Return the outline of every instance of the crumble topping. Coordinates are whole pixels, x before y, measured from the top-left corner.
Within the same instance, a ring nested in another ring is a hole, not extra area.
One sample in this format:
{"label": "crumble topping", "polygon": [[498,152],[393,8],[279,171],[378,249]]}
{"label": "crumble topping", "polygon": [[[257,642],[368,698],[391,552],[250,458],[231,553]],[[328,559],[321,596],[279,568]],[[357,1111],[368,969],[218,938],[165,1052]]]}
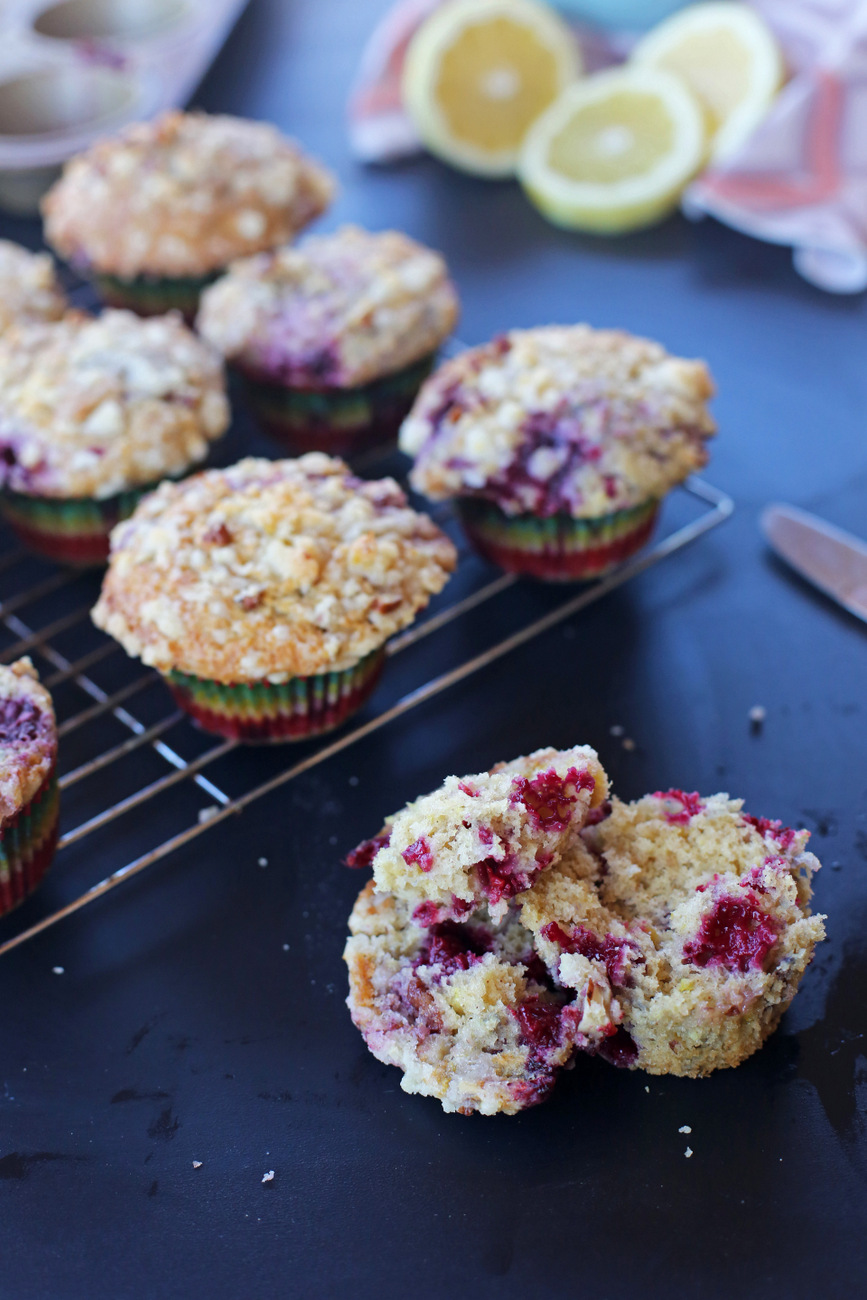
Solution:
{"label": "crumble topping", "polygon": [[40,496],[105,498],[182,472],[206,456],[210,442],[223,434],[230,420],[221,360],[174,315],[144,320],[128,311],[107,311],[95,318],[72,310],[57,322],[13,326],[0,340],[0,484],[13,490]]}
{"label": "crumble topping", "polygon": [[50,256],[44,253],[36,254],[10,241],[0,239],[0,336],[14,323],[46,321],[55,320],[62,316],[67,306],[64,294],[56,276],[54,264]]}
{"label": "crumble topping", "polygon": [[310,237],[299,247],[286,247],[232,264],[228,274],[204,293],[196,327],[223,355],[264,378],[302,388],[353,387],[394,372],[432,353],[454,328],[459,306],[442,257],[397,231],[372,233],[347,225],[331,235]]}
{"label": "crumble topping", "polygon": [[530,513],[544,517],[563,512],[578,518],[599,516],[657,499],[706,463],[706,441],[716,430],[706,405],[715,388],[705,364],[670,356],[660,345],[625,333],[577,325],[515,330],[443,364],[424,385],[400,432],[400,448],[417,459],[410,480],[416,489],[433,499],[473,495],[494,501],[507,515]]}
{"label": "crumble topping", "polygon": [[40,684],[36,670],[27,656],[8,666],[0,664],[0,829],[32,800],[53,768],[57,750],[55,715],[50,693]]}
{"label": "crumble topping", "polygon": [[46,238],[74,266],[129,279],[139,276],[198,277],[225,266],[233,260],[288,241],[329,205],[336,185],[330,173],[269,124],[229,116],[169,111],[149,122],[134,124],[115,137],[102,140],[67,163],[61,177],[42,201]]}
{"label": "crumble topping", "polygon": [[428,517],[413,510],[394,480],[363,481],[353,476],[343,461],[312,452],[296,460],[246,459],[227,469],[204,471],[177,484],[164,483],[113,531],[110,562],[93,622],[118,640],[130,654],[166,673],[172,669],[224,683],[267,679],[273,682],[351,667],[409,623],[446,582],[458,558],[452,544]]}

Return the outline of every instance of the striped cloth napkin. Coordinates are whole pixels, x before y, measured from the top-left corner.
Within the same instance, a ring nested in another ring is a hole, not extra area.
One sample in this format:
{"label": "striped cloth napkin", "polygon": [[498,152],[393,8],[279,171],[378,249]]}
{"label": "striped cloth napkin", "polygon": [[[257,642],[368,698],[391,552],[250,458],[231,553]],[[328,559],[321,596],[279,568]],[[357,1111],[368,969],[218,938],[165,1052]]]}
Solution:
{"label": "striped cloth napkin", "polygon": [[[707,171],[690,186],[684,198],[684,211],[693,218],[708,214],[761,240],[792,246],[798,273],[820,288],[841,294],[867,290],[867,0],[753,0],[753,4],[773,29],[785,54],[790,78],[762,124],[738,155]],[[349,105],[349,140],[356,157],[367,162],[387,162],[413,154],[422,147],[400,100],[400,77],[407,44],[419,25],[443,0],[396,0],[366,45]],[[628,53],[629,37],[577,27],[588,72],[618,61]]]}

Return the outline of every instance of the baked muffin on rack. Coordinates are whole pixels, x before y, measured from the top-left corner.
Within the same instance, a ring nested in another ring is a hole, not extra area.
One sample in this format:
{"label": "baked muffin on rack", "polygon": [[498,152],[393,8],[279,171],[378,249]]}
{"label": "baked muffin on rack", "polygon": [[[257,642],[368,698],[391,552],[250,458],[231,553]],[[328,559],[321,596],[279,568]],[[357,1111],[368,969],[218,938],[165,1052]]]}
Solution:
{"label": "baked muffin on rack", "polygon": [[444,363],[425,384],[400,433],[400,447],[416,459],[410,482],[431,499],[455,498],[467,534],[482,555],[509,570],[553,581],[598,577],[639,549],[650,536],[662,497],[707,462],[706,442],[716,429],[706,405],[715,390],[705,364],[671,356],[658,344],[623,333],[577,325],[513,331]]}
{"label": "baked muffin on rack", "polygon": [[458,299],[442,257],[395,230],[373,233],[348,225],[331,234],[307,238],[300,246],[283,248],[235,263],[227,275],[204,293],[196,328],[246,377],[251,403],[265,425],[294,451],[321,450],[346,454],[393,439],[442,343],[454,327],[458,313]]}
{"label": "baked muffin on rack", "polygon": [[207,730],[243,740],[286,740],[318,734],[341,724],[371,693],[383,663],[387,638],[409,624],[445,584],[457,561],[454,546],[428,517],[413,510],[394,480],[364,481],[352,476],[344,462],[314,452],[297,460],[246,459],[227,469],[205,471],[176,484],[163,482],[112,535],[111,560],[93,622],[118,640],[130,654],[159,669],[182,706]]}
{"label": "baked muffin on rack", "polygon": [[56,276],[54,264],[50,256],[44,253],[33,253],[12,241],[0,240],[0,337],[12,324],[51,321],[61,318],[67,308],[65,296]]}
{"label": "baked muffin on rack", "polygon": [[549,748],[464,778],[449,776],[438,790],[417,800],[395,815],[376,839],[354,851],[352,865],[368,865],[365,852],[374,852],[369,861],[377,888],[412,903],[419,916],[431,921],[461,918],[478,905],[486,904],[495,920],[503,919],[511,899],[527,890],[539,874],[554,864],[581,830],[591,809],[599,806],[607,797],[609,782],[594,750],[584,746],[561,751]]}
{"label": "baked muffin on rack", "polygon": [[8,666],[0,664],[0,915],[14,907],[36,888],[52,860],[58,839],[59,799],[56,775],[57,735],[54,711],[50,694],[40,683],[30,659],[25,657]]}
{"label": "baked muffin on rack", "polygon": [[100,564],[107,559],[110,528],[133,509],[139,497],[166,476],[179,476],[206,456],[210,442],[224,434],[230,419],[220,358],[174,315],[146,320],[126,311],[107,311],[95,318],[72,310],[57,322],[12,326],[0,340],[0,510],[24,543],[52,558],[75,564]]}
{"label": "baked muffin on rack", "polygon": [[81,276],[91,279],[105,302],[147,314],[160,314],[175,307],[191,319],[195,314],[201,289],[236,259],[289,241],[328,206],[336,187],[330,173],[269,124],[223,115],[169,111],[149,122],[133,124],[118,135],[98,142],[66,164],[62,175],[43,200],[46,240]]}
{"label": "baked muffin on rack", "polygon": [[583,991],[588,979],[610,1015],[608,1035],[597,1050],[613,1063],[654,1073],[699,1076],[740,1063],[761,1046],[793,999],[816,945],[824,936],[823,917],[810,915],[810,880],[821,864],[805,847],[810,833],[744,814],[740,800],[673,790],[650,795],[628,805],[613,799],[610,815],[584,832],[583,841],[540,879],[522,902],[521,921],[534,935],[536,948],[559,985]]}

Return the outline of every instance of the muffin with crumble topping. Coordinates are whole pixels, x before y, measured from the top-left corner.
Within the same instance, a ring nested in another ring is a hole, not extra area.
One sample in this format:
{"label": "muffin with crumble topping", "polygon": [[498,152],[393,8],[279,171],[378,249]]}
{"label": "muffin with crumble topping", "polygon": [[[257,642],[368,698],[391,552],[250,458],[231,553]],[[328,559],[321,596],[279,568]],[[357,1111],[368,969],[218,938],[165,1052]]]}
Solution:
{"label": "muffin with crumble topping", "polygon": [[14,907],[36,888],[52,861],[58,839],[59,797],[56,775],[57,731],[51,696],[41,683],[30,659],[25,657],[8,666],[0,664],[0,915]]}
{"label": "muffin with crumble topping", "polygon": [[57,278],[53,261],[47,253],[34,253],[12,241],[0,240],[0,336],[14,324],[50,321],[59,319],[67,309],[67,301]]}
{"label": "muffin with crumble topping", "polygon": [[297,247],[286,247],[234,264],[227,275],[204,293],[196,328],[245,376],[251,403],[266,427],[295,451],[319,450],[348,454],[393,439],[422,382],[431,369],[437,349],[454,328],[459,303],[442,257],[397,231],[373,233],[348,225],[329,235],[310,237]]}
{"label": "muffin with crumble topping", "polygon": [[361,481],[340,460],[313,452],[297,460],[246,459],[227,469],[205,471],[176,484],[163,482],[112,535],[111,558],[93,620],[133,656],[160,670],[180,704],[204,729],[246,741],[288,740],[318,734],[342,724],[372,692],[383,663],[387,638],[408,625],[445,584],[456,563],[456,550],[430,519],[412,509],[394,480]]}
{"label": "muffin with crumble topping", "polygon": [[147,316],[176,309],[192,320],[202,288],[223,272],[231,261],[289,241],[330,204],[336,186],[330,173],[269,124],[223,115],[169,111],[149,122],[136,123],[114,137],[102,139],[66,164],[62,175],[43,200],[46,240],[79,274],[92,281],[106,304],[127,307]]}
{"label": "muffin with crumble topping", "polygon": [[0,340],[0,510],[20,538],[33,549],[61,562],[86,565],[106,562],[110,529],[131,512],[141,495],[165,477],[181,475],[206,456],[210,443],[224,433],[230,420],[221,359],[174,315],[146,320],[126,311],[107,311],[97,318],[72,310],[57,322],[12,326]]}
{"label": "muffin with crumble topping", "polygon": [[425,384],[400,433],[400,447],[416,460],[410,477],[414,488],[435,500],[455,498],[467,534],[483,556],[511,571],[550,580],[576,580],[602,575],[639,549],[651,534],[662,497],[707,462],[706,441],[716,430],[706,405],[715,390],[705,364],[669,356],[660,345],[619,331],[594,330],[581,325],[516,330],[445,363]]}

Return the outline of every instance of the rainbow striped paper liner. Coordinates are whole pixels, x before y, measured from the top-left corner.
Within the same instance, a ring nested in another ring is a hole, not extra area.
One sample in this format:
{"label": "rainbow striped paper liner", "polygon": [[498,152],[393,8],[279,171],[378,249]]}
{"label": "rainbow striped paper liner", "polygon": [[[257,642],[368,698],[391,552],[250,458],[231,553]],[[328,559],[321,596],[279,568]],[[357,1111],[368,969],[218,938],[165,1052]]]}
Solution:
{"label": "rainbow striped paper liner", "polygon": [[53,859],[58,839],[59,823],[59,791],[55,769],[53,767],[29,803],[4,825],[0,833],[0,916],[20,904],[37,887]]}
{"label": "rainbow striped paper liner", "polygon": [[152,484],[101,500],[90,498],[58,498],[23,494],[4,489],[0,494],[0,511],[15,534],[29,548],[58,562],[78,566],[93,566],[106,564],[109,553],[109,539],[112,528],[121,520],[130,516],[141,498],[157,485]]}
{"label": "rainbow striped paper liner", "polygon": [[423,382],[433,368],[436,353],[432,353],[404,368],[359,387],[312,389],[294,388],[269,379],[261,373],[244,367],[237,367],[244,377],[249,403],[263,427],[295,454],[319,450],[330,454],[349,455],[393,442]]}
{"label": "rainbow striped paper liner", "polygon": [[659,502],[652,499],[639,505],[594,518],[575,518],[562,512],[546,518],[525,514],[509,517],[495,503],[479,498],[462,498],[456,503],[465,532],[476,550],[486,559],[508,571],[549,581],[573,581],[598,577],[610,571],[642,547],[651,535],[659,510]]}
{"label": "rainbow striped paper liner", "polygon": [[127,279],[102,273],[91,274],[92,283],[103,303],[111,307],[128,309],[142,316],[163,315],[172,310],[179,311],[188,323],[192,323],[197,313],[201,293],[223,273],[222,268],[200,277],[179,278],[143,276]]}
{"label": "rainbow striped paper liner", "polygon": [[275,684],[265,681],[225,684],[174,671],[166,675],[167,684],[179,705],[206,731],[247,742],[277,742],[302,739],[323,734],[340,726],[361,706],[374,689],[385,659],[385,647],[379,647],[350,668],[311,676],[291,678],[287,683]]}

